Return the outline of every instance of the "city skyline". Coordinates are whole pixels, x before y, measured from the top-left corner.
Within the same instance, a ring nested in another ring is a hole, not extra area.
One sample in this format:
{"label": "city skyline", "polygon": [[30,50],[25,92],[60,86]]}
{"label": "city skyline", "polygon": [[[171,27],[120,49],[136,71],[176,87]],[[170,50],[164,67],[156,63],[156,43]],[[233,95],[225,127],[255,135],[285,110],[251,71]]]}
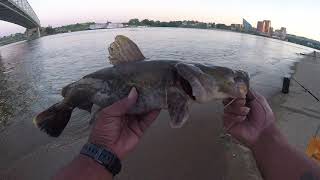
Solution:
{"label": "city skyline", "polygon": [[[202,0],[204,1],[178,0],[173,2],[168,0],[156,1],[151,2],[146,0],[129,1],[129,0],[112,1],[108,0],[103,1],[97,0],[86,1],[72,0],[67,1],[57,0],[53,1],[39,0],[29,0],[29,2],[39,17],[41,21],[42,26],[46,26],[50,25],[55,27],[67,24],[86,22],[104,22],[108,21],[119,22],[127,22],[130,18],[149,19],[156,19],[161,21],[186,20],[194,20],[206,22],[211,22],[229,24],[242,24],[242,17],[249,21],[255,28],[258,21],[266,19],[272,21],[272,28],[279,29],[282,27],[286,27],[289,33],[303,36],[317,40],[320,40],[320,31],[316,32],[320,27],[316,22],[319,16],[316,11],[320,6],[320,2],[316,2],[309,0],[302,2],[295,0],[290,1],[286,0],[279,2],[274,0],[257,2],[249,0],[237,1],[236,0],[216,1]],[[24,32],[25,28],[1,21],[0,22],[0,36],[8,35],[12,33],[20,32]]]}

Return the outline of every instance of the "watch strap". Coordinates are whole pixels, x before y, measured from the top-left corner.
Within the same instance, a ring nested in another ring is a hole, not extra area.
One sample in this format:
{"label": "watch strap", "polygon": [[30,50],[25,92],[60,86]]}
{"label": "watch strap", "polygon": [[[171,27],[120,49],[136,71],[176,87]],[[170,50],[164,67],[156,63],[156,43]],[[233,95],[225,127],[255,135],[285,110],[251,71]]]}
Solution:
{"label": "watch strap", "polygon": [[89,157],[90,157],[100,164],[104,166],[107,170],[115,176],[117,174],[121,171],[121,163],[118,157],[113,153],[109,150],[103,148],[94,144],[88,143],[84,145],[80,153]]}

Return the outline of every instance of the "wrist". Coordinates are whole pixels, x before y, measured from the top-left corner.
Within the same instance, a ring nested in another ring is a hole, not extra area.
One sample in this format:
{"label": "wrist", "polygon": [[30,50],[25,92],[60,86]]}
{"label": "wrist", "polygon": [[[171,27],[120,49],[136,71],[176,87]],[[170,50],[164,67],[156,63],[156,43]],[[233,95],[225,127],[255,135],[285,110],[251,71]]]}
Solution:
{"label": "wrist", "polygon": [[97,177],[108,177],[112,178],[114,176],[102,166],[96,162],[96,161],[89,157],[85,155],[80,154],[75,158],[74,163],[76,164],[80,167],[81,171],[79,172],[78,173],[84,176],[89,176],[94,179],[100,179]]}
{"label": "wrist", "polygon": [[262,151],[266,150],[270,147],[272,148],[274,145],[279,144],[283,144],[287,141],[284,141],[284,138],[282,134],[278,128],[276,127],[275,123],[273,123],[263,130],[263,131],[259,136],[259,137],[255,143],[254,142],[250,148],[253,152],[256,152],[262,150]]}
{"label": "wrist", "polygon": [[80,154],[75,158],[82,164],[87,164],[85,165],[89,168],[87,169],[92,169],[93,171],[93,169],[99,172],[104,172],[111,175],[111,173],[110,172],[105,170],[105,168],[98,163],[93,159],[85,155],[81,154]]}
{"label": "wrist", "polygon": [[123,153],[121,153],[118,149],[117,151],[118,147],[117,149],[114,145],[109,144],[111,143],[106,143],[105,144],[106,140],[103,140],[99,138],[90,137],[88,141],[88,143],[94,144],[100,147],[108,150],[118,157],[121,160],[123,160],[123,155],[124,157]]}
{"label": "wrist", "polygon": [[103,167],[107,170],[114,176],[120,172],[121,170],[121,162],[119,158],[112,152],[108,149],[106,149],[98,145],[90,143],[88,143],[84,145],[80,153],[82,155],[88,156],[90,158],[99,165]]}

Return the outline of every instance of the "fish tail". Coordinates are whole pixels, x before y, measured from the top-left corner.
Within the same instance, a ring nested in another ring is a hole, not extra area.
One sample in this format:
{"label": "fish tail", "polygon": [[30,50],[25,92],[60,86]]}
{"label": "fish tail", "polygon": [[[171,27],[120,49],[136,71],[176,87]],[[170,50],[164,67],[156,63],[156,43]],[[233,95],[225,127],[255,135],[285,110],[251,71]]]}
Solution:
{"label": "fish tail", "polygon": [[62,102],[55,104],[46,110],[42,112],[33,119],[33,122],[36,126],[49,135],[53,137],[58,137],[62,132],[66,126],[70,119],[72,112],[74,108],[70,106],[63,102]]}

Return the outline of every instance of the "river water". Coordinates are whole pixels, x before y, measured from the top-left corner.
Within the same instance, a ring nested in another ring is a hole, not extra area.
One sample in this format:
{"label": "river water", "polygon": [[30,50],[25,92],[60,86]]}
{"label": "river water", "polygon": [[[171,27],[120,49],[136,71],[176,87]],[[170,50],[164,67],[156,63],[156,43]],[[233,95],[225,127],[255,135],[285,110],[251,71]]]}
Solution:
{"label": "river water", "polygon": [[85,75],[110,65],[107,60],[108,55],[107,47],[113,40],[116,35],[121,34],[126,35],[135,41],[149,60],[176,60],[215,64],[248,71],[251,75],[253,86],[257,85],[257,89],[269,94],[278,90],[281,85],[281,77],[291,73],[291,66],[299,58],[295,53],[309,51],[308,48],[277,40],[244,34],[223,31],[209,30],[162,28],[130,28],[128,29],[98,30],[63,34],[45,37],[33,41],[17,43],[12,45],[0,47],[0,123],[2,127],[15,122],[19,117],[23,117],[25,113],[35,112],[48,106],[50,102],[56,101],[61,98],[59,94],[62,87],[80,78]]}
{"label": "river water", "polygon": [[[251,76],[251,86],[268,97],[281,90],[282,77],[292,73],[292,67],[300,58],[296,53],[312,51],[311,49],[285,42],[256,36],[225,31],[171,28],[127,28],[120,29],[88,31],[47,36],[36,40],[18,43],[0,47],[0,178],[9,179],[48,179],[62,166],[71,160],[73,156],[77,155],[88,134],[88,114],[77,110],[62,135],[56,139],[48,137],[45,133],[40,132],[32,123],[32,118],[37,114],[61,99],[60,92],[62,87],[90,73],[110,65],[107,60],[108,55],[107,48],[117,34],[123,34],[135,41],[149,60],[175,60],[208,63],[248,71]],[[229,168],[225,158],[226,147],[220,143],[219,136],[222,130],[222,107],[220,103],[213,103],[203,106],[193,106],[190,119],[184,128],[177,130],[170,129],[168,123],[169,116],[166,112],[161,113],[154,126],[150,128],[146,136],[136,152],[124,163],[126,166],[121,174],[120,179],[210,179],[225,179],[225,170]],[[193,167],[191,162],[198,165]]]}

